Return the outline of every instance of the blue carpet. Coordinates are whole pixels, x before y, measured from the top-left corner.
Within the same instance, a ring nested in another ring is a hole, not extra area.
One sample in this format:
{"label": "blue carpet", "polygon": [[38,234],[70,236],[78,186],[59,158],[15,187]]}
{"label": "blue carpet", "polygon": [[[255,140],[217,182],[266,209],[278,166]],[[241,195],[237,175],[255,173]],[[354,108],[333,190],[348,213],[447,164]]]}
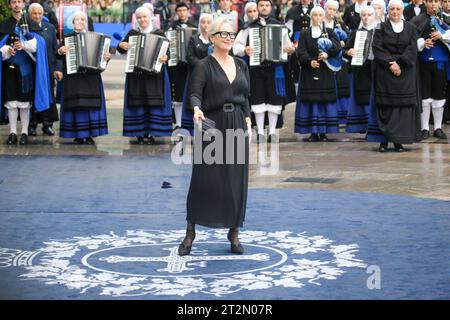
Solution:
{"label": "blue carpet", "polygon": [[[174,251],[184,234],[185,221],[185,202],[191,170],[189,166],[174,166],[167,157],[17,157],[0,156],[0,299],[450,299],[450,202],[384,194],[293,189],[250,189],[247,217],[241,238],[246,250],[243,256],[230,255],[225,230],[199,228],[193,253],[190,257],[179,258]],[[160,188],[165,180],[173,188]]]}

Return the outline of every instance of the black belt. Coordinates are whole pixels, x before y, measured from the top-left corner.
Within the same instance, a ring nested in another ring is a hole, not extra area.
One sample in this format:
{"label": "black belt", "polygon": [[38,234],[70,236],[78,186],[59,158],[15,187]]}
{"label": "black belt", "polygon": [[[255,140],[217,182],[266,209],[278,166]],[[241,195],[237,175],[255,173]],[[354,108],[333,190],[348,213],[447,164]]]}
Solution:
{"label": "black belt", "polygon": [[225,103],[223,106],[223,111],[226,112],[231,112],[235,111],[235,105],[232,103]]}

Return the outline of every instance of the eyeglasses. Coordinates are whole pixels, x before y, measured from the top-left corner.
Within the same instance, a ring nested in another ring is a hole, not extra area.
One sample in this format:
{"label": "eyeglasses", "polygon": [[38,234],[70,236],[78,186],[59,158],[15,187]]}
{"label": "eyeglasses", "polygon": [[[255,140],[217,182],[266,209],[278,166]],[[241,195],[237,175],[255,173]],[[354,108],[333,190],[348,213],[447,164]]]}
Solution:
{"label": "eyeglasses", "polygon": [[237,34],[236,32],[235,32],[220,31],[215,33],[212,35],[216,35],[219,34],[221,38],[226,39],[229,35],[230,39],[235,39]]}

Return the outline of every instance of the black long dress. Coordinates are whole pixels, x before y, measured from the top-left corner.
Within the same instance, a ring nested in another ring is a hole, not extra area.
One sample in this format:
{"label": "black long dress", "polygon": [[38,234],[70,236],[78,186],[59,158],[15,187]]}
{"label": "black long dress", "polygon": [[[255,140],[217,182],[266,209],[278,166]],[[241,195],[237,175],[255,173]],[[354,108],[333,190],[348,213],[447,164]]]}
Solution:
{"label": "black long dress", "polygon": [[[389,141],[400,144],[404,143],[406,144],[416,142],[420,128],[418,108],[418,90],[416,81],[417,45],[417,31],[415,26],[409,22],[404,21],[404,27],[402,31],[398,33],[394,32],[391,22],[388,20],[380,25],[375,32],[373,42],[373,51],[375,58],[375,73],[374,78],[375,98],[375,102],[377,109],[378,124],[380,129]],[[397,77],[390,70],[390,61],[396,61],[401,69],[401,75]]]}
{"label": "black long dress", "polygon": [[[187,199],[187,221],[193,223],[215,228],[226,228],[241,227],[245,218],[248,183],[248,137],[245,137],[245,162],[236,162],[237,148],[239,144],[235,142],[234,152],[235,158],[233,164],[226,163],[225,159],[230,150],[224,149],[223,164],[216,163],[206,164],[202,159],[201,164],[195,164],[200,161],[194,156],[194,162],[190,187]],[[250,88],[248,66],[241,60],[233,57],[236,67],[236,76],[231,84],[224,71],[216,59],[212,56],[208,56],[196,65],[191,79],[195,80],[190,82],[190,101],[192,106],[199,106],[206,117],[215,121],[217,129],[221,131],[225,145],[225,129],[247,129],[245,118],[250,116],[249,98]],[[232,112],[223,112],[224,103],[233,103],[237,108]],[[203,142],[202,151],[210,144]]]}

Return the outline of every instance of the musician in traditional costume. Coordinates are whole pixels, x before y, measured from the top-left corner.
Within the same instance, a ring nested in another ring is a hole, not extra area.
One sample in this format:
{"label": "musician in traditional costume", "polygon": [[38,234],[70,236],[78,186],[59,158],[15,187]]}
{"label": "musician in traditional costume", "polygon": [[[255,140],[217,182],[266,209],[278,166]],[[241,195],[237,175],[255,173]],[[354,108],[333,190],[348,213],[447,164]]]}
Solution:
{"label": "musician in traditional costume", "polygon": [[[172,116],[170,86],[169,78],[166,66],[164,65],[159,73],[152,73],[144,71],[134,71],[126,74],[125,87],[124,112],[123,127],[123,135],[130,137],[137,137],[137,144],[147,144],[151,145],[155,143],[155,137],[170,136],[172,131]],[[150,20],[151,13],[147,7],[139,7],[135,12],[138,24],[138,30],[131,29],[123,40],[119,44],[117,48],[119,53],[124,54],[128,52],[132,46],[129,40],[131,36],[142,34],[148,34],[152,33],[164,37],[164,32],[153,27]],[[164,64],[167,60],[167,55],[160,56],[160,62]]]}
{"label": "musician in traditional costume", "polygon": [[[347,64],[345,61],[343,61],[340,70],[336,72],[336,76],[338,96],[338,116],[340,124],[346,124],[350,100],[350,87],[349,72]],[[340,41],[341,47],[344,47],[346,42],[348,38],[348,29],[345,25],[341,25],[338,21],[336,16],[339,8],[339,3],[335,0],[329,0],[324,4],[325,15],[324,19],[325,27],[334,30]]]}
{"label": "musician in traditional costume", "polygon": [[249,142],[251,134],[251,126],[249,100],[250,88],[248,68],[245,62],[229,55],[236,33],[232,25],[224,18],[219,18],[213,22],[208,30],[211,41],[214,45],[214,52],[194,67],[193,80],[190,84],[190,102],[194,109],[194,120],[203,124],[208,119],[214,122],[217,135],[212,131],[205,133],[223,137],[225,139],[214,139],[217,148],[213,159],[205,159],[212,144],[206,141],[203,132],[196,135],[194,149],[198,147],[201,152],[194,152],[194,161],[189,191],[187,198],[187,226],[186,235],[178,250],[180,256],[189,255],[196,235],[195,224],[213,228],[229,228],[227,237],[230,242],[230,251],[235,254],[244,254],[244,249],[239,240],[239,228],[243,226],[246,214],[249,168]]}
{"label": "musician in traditional costume", "polygon": [[[266,140],[265,133],[265,117],[267,112],[269,127],[269,142],[278,142],[278,137],[276,134],[277,123],[280,116],[287,97],[293,95],[289,87],[293,87],[289,72],[283,64],[267,61],[263,61],[257,66],[250,66],[251,100],[250,98],[252,112],[255,114],[258,134],[258,142],[262,143]],[[241,30],[236,39],[233,49],[234,54],[241,57],[246,55],[251,56],[256,48],[252,48],[249,43],[249,34],[251,29],[255,28],[260,29],[268,24],[281,25],[279,21],[269,16],[272,9],[272,0],[258,0],[257,5],[259,18],[250,23],[248,28]],[[282,50],[288,54],[292,54],[295,50],[289,40],[286,46]]]}
{"label": "musician in traditional costume", "polygon": [[[93,138],[108,134],[107,116],[103,84],[101,74],[97,71],[87,71],[68,74],[67,65],[67,59],[71,59],[68,55],[70,46],[66,43],[58,49],[58,53],[61,57],[65,57],[66,61],[63,65],[62,93],[60,115],[60,137],[65,138],[73,138],[75,143],[92,145],[96,143]],[[71,20],[75,33],[81,33],[86,32],[88,19],[84,12],[78,11],[73,14]],[[104,56],[104,59],[110,60],[110,55],[108,51]]]}
{"label": "musician in traditional costume", "polygon": [[[189,40],[187,53],[188,67],[189,70],[188,75],[188,80],[186,86],[187,89],[190,81],[196,81],[190,77],[195,66],[200,63],[202,59],[212,53],[213,49],[212,45],[209,40],[208,32],[208,28],[213,21],[213,15],[208,13],[202,13],[199,18],[198,33],[192,36]],[[187,95],[188,90],[185,90],[186,94],[183,100],[183,105],[182,128],[190,131],[192,136],[194,133],[193,112],[188,100]]]}
{"label": "musician in traditional costume", "polygon": [[[373,65],[372,63],[374,58],[371,46],[375,30],[374,29],[378,22],[375,16],[375,11],[373,6],[365,6],[360,10],[361,22],[359,28],[353,31],[346,45],[344,55],[348,60],[359,59],[362,61],[351,65],[352,74],[351,81],[351,97],[346,128],[346,132],[353,133],[366,133],[370,111],[370,97],[372,93]],[[361,44],[359,51],[355,47],[355,40],[358,31],[366,36]]]}
{"label": "musician in traditional costume", "polygon": [[[9,0],[9,6],[13,15],[5,19],[0,24],[0,47],[2,59],[0,61],[0,116],[3,120],[8,116],[10,128],[10,133],[6,142],[9,145],[15,145],[18,141],[22,145],[28,144],[28,129],[30,118],[30,110],[32,106],[39,111],[44,111],[48,109],[51,102],[49,78],[45,41],[39,34],[40,28],[38,24],[23,15],[24,0]],[[17,136],[17,125],[19,114],[22,126],[20,140]]]}
{"label": "musician in traditional costume", "polygon": [[370,125],[373,125],[373,118],[369,119],[369,129],[367,137],[368,141],[380,142],[379,151],[383,153],[387,151],[389,141],[393,142],[396,153],[405,151],[403,144],[410,144],[420,139],[420,125],[418,109],[418,101],[416,81],[417,37],[417,29],[412,23],[402,20],[403,4],[402,0],[391,0],[388,5],[389,20],[376,27],[372,48],[375,59],[374,88],[374,105],[376,116],[375,126],[379,128],[381,135],[371,130]]}
{"label": "musician in traditional costume", "polygon": [[243,21],[244,19],[244,24],[243,28],[247,28],[250,23],[258,18],[258,13],[257,6],[256,2],[247,2],[244,8],[244,16]]}
{"label": "musician in traditional costume", "polygon": [[382,23],[386,21],[386,4],[384,0],[372,0],[371,2],[371,6],[373,7],[375,11],[375,15],[376,25],[380,23]]}
{"label": "musician in traditional costume", "polygon": [[[449,61],[449,45],[444,43],[444,37],[448,40],[449,35],[446,36],[437,15],[441,7],[441,0],[426,0],[426,11],[410,21],[417,27],[419,34],[418,44],[420,71],[422,110],[421,119],[422,139],[428,139],[430,134],[429,129],[430,114],[432,111],[434,123],[434,131],[433,136],[440,139],[446,139],[447,137],[442,128],[445,101],[446,95],[447,65]],[[442,29],[442,34],[438,29]]]}
{"label": "musician in traditional costume", "polygon": [[408,21],[421,14],[426,12],[426,7],[424,1],[425,0],[412,0],[409,5],[408,5],[404,8],[404,12],[403,15],[405,20]]}
{"label": "musician in traditional costume", "polygon": [[50,89],[51,95],[53,100],[49,109],[43,112],[39,113],[32,107],[31,119],[28,131],[30,136],[35,136],[38,123],[42,123],[42,132],[47,135],[53,136],[55,133],[53,129],[53,122],[58,121],[59,119],[54,93],[55,87],[55,82],[54,80],[55,76],[62,77],[62,75],[59,70],[62,68],[60,66],[61,60],[57,58],[57,53],[58,45],[56,35],[56,29],[52,24],[42,21],[44,13],[44,8],[38,3],[32,3],[29,7],[28,11],[30,18],[38,24],[41,28],[41,34],[44,39],[46,44],[48,65],[49,69]]}
{"label": "musician in traditional costume", "polygon": [[301,68],[295,118],[295,132],[302,134],[311,134],[307,140],[310,142],[319,141],[328,141],[327,133],[339,133],[337,98],[337,89],[334,72],[327,65],[328,59],[339,55],[341,51],[341,46],[338,38],[333,29],[328,29],[324,27],[324,19],[325,11],[320,7],[316,5],[311,12],[311,27],[301,32],[299,44],[297,50],[297,55],[301,64]]}
{"label": "musician in traditional costume", "polygon": [[[291,40],[296,48],[299,40],[300,32],[303,30],[307,30],[310,26],[310,18],[311,10],[315,7],[311,0],[301,0],[299,4],[294,5],[288,12],[286,17],[286,21],[285,25],[290,31]],[[298,59],[296,55],[291,55],[289,62],[296,90],[296,93],[298,90],[298,82],[300,69]]]}
{"label": "musician in traditional costume", "polygon": [[[185,87],[186,82],[188,73],[188,65],[184,62],[179,61],[175,66],[169,66],[169,74],[171,83],[172,93],[172,103],[174,112],[175,122],[175,126],[174,131],[181,128],[182,122],[183,99]],[[178,19],[172,22],[168,30],[174,30],[182,28],[198,28],[195,24],[189,20],[189,8],[186,3],[181,2],[176,5],[176,14]]]}
{"label": "musician in traditional costume", "polygon": [[343,20],[346,25],[350,30],[354,30],[358,28],[360,24],[360,14],[361,8],[367,5],[369,1],[365,0],[356,0],[355,3],[354,3],[347,8],[343,16]]}

